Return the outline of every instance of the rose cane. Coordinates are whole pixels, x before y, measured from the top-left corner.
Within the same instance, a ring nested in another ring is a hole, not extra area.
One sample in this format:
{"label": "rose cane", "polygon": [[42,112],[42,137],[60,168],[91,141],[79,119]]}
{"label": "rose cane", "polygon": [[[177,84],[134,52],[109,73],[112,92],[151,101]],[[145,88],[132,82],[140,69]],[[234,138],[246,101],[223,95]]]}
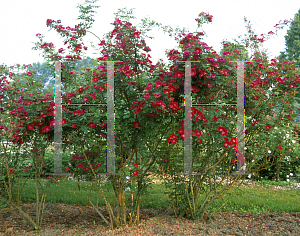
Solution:
{"label": "rose cane", "polygon": [[[53,107],[52,106],[52,108],[53,108]],[[29,129],[30,129],[30,128],[29,127]]]}
{"label": "rose cane", "polygon": [[[13,109],[10,113],[12,118],[16,118],[18,114],[18,122],[22,122],[18,125],[15,125],[15,127],[24,127],[24,122],[21,121],[25,119],[25,117],[23,117],[28,115],[28,112],[24,112],[25,108],[23,107],[29,104],[27,104],[25,105],[24,103],[20,101],[22,96],[21,96],[19,100],[19,103],[23,106],[17,107],[19,106],[15,107],[19,109],[14,110]],[[24,143],[24,140],[19,138],[21,137],[16,133],[15,135],[15,131],[18,132],[21,130],[19,129],[13,131],[13,137],[15,137],[15,139],[11,141],[13,141],[13,143],[22,144]],[[12,102],[9,103],[18,103],[14,98]],[[8,87],[4,87],[4,91],[6,89],[7,91]],[[26,130],[22,133],[26,135]],[[10,106],[11,110],[14,106]],[[37,124],[40,125],[41,125],[41,123]],[[28,119],[26,119],[26,120],[30,120]],[[33,128],[34,127],[30,128],[33,129]],[[35,110],[37,110],[36,108]],[[14,121],[13,123],[15,123]],[[38,127],[37,125],[36,127]],[[6,129],[8,129],[7,127]],[[24,95],[23,96],[24,98]],[[41,134],[41,131],[40,132]]]}
{"label": "rose cane", "polygon": [[[24,118],[20,118],[23,116],[24,117],[29,114],[27,113],[29,112],[23,113],[24,107],[19,107],[22,108],[17,110],[19,114],[18,119],[19,117],[18,121],[24,120]],[[39,173],[38,175],[37,170],[38,166],[36,165],[37,163],[38,162],[34,161],[34,164],[36,168],[35,174],[36,180],[37,185],[38,183],[38,176],[40,175],[41,169],[40,167],[39,169]],[[17,143],[19,138],[19,136],[14,130],[12,136],[16,138],[13,141],[13,143]],[[38,228],[37,226],[38,225],[39,225],[39,221],[40,219],[39,214],[37,214],[37,224],[36,226],[35,222],[33,225]],[[17,114],[16,111],[13,111],[9,114],[11,114],[13,118],[15,118]],[[24,213],[18,206],[12,205],[17,208],[22,215],[24,215]],[[37,211],[38,213],[41,205],[39,205],[39,202],[37,202]],[[34,157],[39,156],[41,155],[36,153],[35,154],[33,159],[35,160],[36,158]],[[24,123],[20,122],[22,123],[18,126],[16,127],[23,127],[24,125]],[[20,143],[22,144],[25,142],[21,138]],[[38,188],[37,190],[37,201],[38,201],[39,197],[38,196]],[[8,89],[8,87],[4,87],[2,90]],[[30,223],[32,224],[33,220],[29,219]],[[34,149],[36,146],[36,144],[34,140]],[[42,205],[44,195],[43,193],[42,201],[41,203]],[[16,103],[18,102],[14,99],[12,100]],[[10,94],[9,97],[12,98],[12,94]],[[21,129],[17,129],[16,132],[17,132]],[[36,152],[32,149],[31,151],[32,151]],[[13,107],[13,106],[14,105],[10,106]],[[8,130],[8,128],[5,129]],[[28,171],[27,168],[26,171]],[[13,201],[12,204],[14,204]],[[44,151],[43,154],[44,156]],[[13,121],[12,123],[14,123]],[[9,138],[8,140],[10,140]],[[8,177],[10,177],[9,175]],[[43,159],[43,156],[42,157]]]}
{"label": "rose cane", "polygon": [[[9,127],[0,126],[0,130],[4,130],[4,127],[6,131],[3,132],[4,135],[8,134],[9,136],[8,138],[7,136],[7,140],[10,141],[10,139],[9,138],[13,132],[10,131],[10,129],[15,129],[13,128],[18,127],[12,119],[9,120],[11,121]],[[10,108],[14,107],[14,102],[12,101],[8,103],[7,107],[11,106],[10,107]],[[5,89],[4,90],[8,88],[9,87],[5,87],[5,84],[2,84],[3,89],[1,90]],[[6,149],[3,145],[4,151],[4,155],[6,156],[7,152],[6,154]],[[21,111],[22,112],[23,107],[19,107],[21,108],[17,111]],[[4,95],[1,95],[2,98],[4,98]],[[4,73],[6,73],[9,71],[4,71]],[[19,89],[18,88],[17,93],[19,93]],[[10,78],[12,74],[10,72]],[[7,77],[3,77],[4,80]],[[8,82],[8,84],[10,83],[6,80],[5,82]],[[17,156],[20,153],[16,153]],[[3,68],[3,66],[1,70],[2,72]],[[6,170],[9,171],[9,169]],[[3,105],[2,101],[1,102]],[[13,159],[15,159],[14,157]],[[25,114],[26,116],[26,113]],[[20,147],[19,148],[20,150]]]}
{"label": "rose cane", "polygon": [[[28,125],[28,130],[32,130],[33,128],[33,126],[32,125]],[[43,159],[44,154],[45,152],[45,148],[42,149],[44,149],[43,154],[41,158]],[[41,169],[40,167],[39,169],[39,174],[37,175],[40,175]],[[35,148],[30,151],[33,152],[35,151],[33,150],[37,150]],[[43,123],[41,122],[40,121],[38,125],[40,125]],[[25,141],[21,139],[20,142],[24,142]],[[38,158],[40,155],[41,154],[37,154]],[[40,128],[39,133],[41,133],[41,129]],[[45,132],[44,129],[44,127],[42,131]],[[37,162],[34,162],[34,166],[36,163]],[[46,116],[44,113],[43,116]],[[24,124],[20,125],[23,126],[24,126]],[[35,109],[35,111],[37,110],[39,109]],[[37,126],[36,126],[37,128],[39,127]],[[11,111],[14,112],[16,111]],[[36,111],[35,114],[36,116]],[[31,128],[29,127],[32,126]],[[17,136],[16,139],[18,138]],[[42,167],[42,162],[41,165]],[[47,128],[46,126],[45,128]],[[16,141],[15,139],[14,141]],[[39,146],[41,146],[40,144]]]}
{"label": "rose cane", "polygon": [[[30,129],[30,128],[29,127],[29,129]],[[39,154],[38,153],[38,155],[39,155]]]}

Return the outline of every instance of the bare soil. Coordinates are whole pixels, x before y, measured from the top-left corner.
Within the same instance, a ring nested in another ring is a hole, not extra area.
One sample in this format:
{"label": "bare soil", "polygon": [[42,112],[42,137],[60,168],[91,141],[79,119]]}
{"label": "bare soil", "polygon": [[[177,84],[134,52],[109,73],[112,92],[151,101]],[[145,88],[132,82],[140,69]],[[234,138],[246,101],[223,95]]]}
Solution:
{"label": "bare soil", "polygon": [[[173,211],[168,209],[141,209],[141,219],[139,225],[132,227],[127,227],[111,230],[106,226],[104,222],[92,207],[61,204],[45,204],[44,219],[42,223],[42,228],[39,232],[34,230],[32,226],[28,223],[14,210],[7,208],[0,210],[0,235],[22,235],[26,236],[41,235],[45,236],[64,235],[129,235],[227,235],[300,235],[300,213],[258,213],[254,214],[240,213],[227,213],[223,212],[217,213],[208,213],[205,221],[189,220],[182,218],[176,218]],[[21,208],[34,218],[35,214],[35,203],[22,203]],[[99,207],[100,212],[108,218],[108,213],[104,207]]]}

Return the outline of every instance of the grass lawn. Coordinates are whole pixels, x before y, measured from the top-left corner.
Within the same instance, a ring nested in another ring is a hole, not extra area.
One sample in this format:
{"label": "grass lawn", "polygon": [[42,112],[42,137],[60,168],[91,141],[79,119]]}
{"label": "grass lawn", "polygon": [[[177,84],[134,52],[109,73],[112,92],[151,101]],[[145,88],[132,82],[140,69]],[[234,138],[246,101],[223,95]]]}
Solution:
{"label": "grass lawn", "polygon": [[[233,187],[227,194],[220,199],[216,200],[209,206],[208,211],[211,212],[219,211],[232,212],[247,212],[251,213],[266,212],[300,212],[299,197],[300,193],[300,189],[296,190],[275,190],[255,188]],[[80,186],[80,192],[76,181],[64,179],[54,183],[45,179],[41,181],[44,189],[48,191],[46,199],[46,203],[63,203],[72,205],[75,204],[83,206],[90,205],[87,200],[87,197],[92,183],[83,181],[79,182]],[[160,208],[171,207],[166,189],[164,184],[149,184],[149,194],[142,196],[140,207],[146,209],[153,208],[151,209]],[[34,180],[28,178],[20,197],[21,202],[36,202],[36,193]],[[108,202],[115,206],[114,195],[112,185],[108,182],[100,184]],[[94,205],[95,203],[96,205],[98,189],[96,184],[94,182],[90,198]],[[100,191],[99,198],[99,206],[106,206]],[[127,202],[131,203],[131,194],[126,192],[125,195]],[[205,193],[199,196],[199,204],[205,199]],[[290,184],[286,182],[278,182],[275,184],[283,186]],[[14,186],[14,196],[16,196],[18,185]],[[20,179],[20,186],[24,183],[24,179]],[[0,208],[6,207],[0,201]],[[266,184],[271,182],[269,181],[260,184]]]}
{"label": "grass lawn", "polygon": [[[300,190],[287,190],[273,191],[269,189],[234,187],[220,199],[215,200],[207,209],[210,212],[220,211],[231,212],[247,212],[251,213],[266,212],[300,212],[299,198],[300,194]],[[72,180],[62,179],[58,182],[54,183],[45,179],[42,182],[44,189],[48,191],[46,199],[46,203],[63,203],[72,205],[75,204],[84,206],[85,205],[89,205],[87,198],[92,182],[79,182],[80,192],[78,188],[78,182]],[[171,207],[168,193],[164,184],[157,184],[151,183],[148,190],[150,194],[142,196],[140,207],[146,209],[153,208],[151,209],[160,208]],[[36,202],[36,187],[34,180],[28,178],[20,197],[21,202]],[[101,185],[108,203],[109,202],[115,207],[114,194],[113,189],[111,184],[108,182]],[[292,183],[282,182],[261,181],[256,183],[261,185],[270,184],[282,186],[290,185]],[[94,183],[90,198],[94,205],[95,203],[96,205],[98,189]],[[99,196],[99,206],[106,206],[100,191]],[[206,195],[205,193],[199,196],[199,205],[205,199]],[[131,195],[127,191],[125,194],[127,201],[131,203]],[[16,196],[18,185],[16,182],[13,192],[14,196]],[[49,149],[45,158],[50,157],[52,152]],[[3,202],[0,201],[0,209],[6,207]],[[24,183],[25,179],[20,179],[20,187]],[[300,173],[299,168],[297,173]]]}

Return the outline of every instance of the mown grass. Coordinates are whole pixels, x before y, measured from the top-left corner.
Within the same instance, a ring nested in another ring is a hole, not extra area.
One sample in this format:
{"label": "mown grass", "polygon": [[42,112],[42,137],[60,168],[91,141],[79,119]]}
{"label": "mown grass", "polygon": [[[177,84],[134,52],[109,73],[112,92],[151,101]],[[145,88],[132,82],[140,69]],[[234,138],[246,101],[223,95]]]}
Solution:
{"label": "mown grass", "polygon": [[[233,187],[228,193],[221,198],[214,201],[207,209],[210,212],[218,212],[222,211],[229,212],[245,212],[249,213],[268,212],[300,212],[299,198],[300,194],[300,190],[280,190],[260,189],[257,187],[248,189],[243,187]],[[64,179],[54,183],[49,180],[42,180],[42,185],[47,192],[46,203],[62,203],[72,205],[74,204],[84,206],[90,205],[87,199],[90,190],[91,182],[79,182],[80,188],[80,192],[77,185],[79,183],[76,181]],[[149,194],[142,196],[140,207],[146,209],[171,208],[171,203],[164,184],[153,184],[155,183],[149,185]],[[34,180],[30,179],[26,182],[20,199],[23,203],[36,201],[36,192]],[[109,182],[100,184],[108,202],[115,206],[114,194],[112,186]],[[96,205],[98,189],[96,184],[94,182],[90,197],[91,201]],[[105,206],[105,203],[100,191],[98,206]],[[132,203],[131,196],[127,191],[125,194],[126,200],[130,205]],[[199,197],[199,204],[206,198],[205,194],[201,194]],[[285,186],[291,184],[286,182],[276,182],[277,185]],[[15,197],[17,193],[17,185],[15,185],[13,193]],[[264,182],[260,182],[261,185],[270,184],[271,181],[266,181]],[[6,206],[0,202],[0,209]],[[20,180],[20,185],[24,183],[24,179]]]}
{"label": "mown grass", "polygon": [[[270,212],[300,212],[299,198],[300,194],[300,190],[287,190],[273,191],[269,189],[252,188],[248,189],[241,187],[233,187],[221,198],[214,201],[207,209],[210,212],[218,212],[222,211],[229,212],[245,212],[249,213]],[[80,192],[78,188],[78,181],[66,180],[61,179],[60,181],[54,183],[49,180],[41,180],[44,189],[48,192],[46,199],[46,203],[62,203],[72,205],[74,204],[83,206],[90,205],[87,199],[90,190],[91,182],[79,182]],[[164,184],[149,184],[149,194],[142,196],[140,207],[145,209],[168,208],[172,207],[167,190]],[[36,186],[34,180],[28,179],[20,197],[21,202],[36,202]],[[108,202],[114,206],[116,205],[113,189],[110,182],[100,184]],[[291,185],[294,181],[288,182],[282,181],[278,182],[262,180],[257,182],[258,185],[267,185],[286,186]],[[90,198],[95,205],[97,201],[98,188],[94,182]],[[105,206],[105,202],[100,191],[98,206]],[[126,201],[131,204],[131,194],[125,192]],[[206,194],[204,193],[199,196],[199,204],[204,201]],[[14,197],[16,197],[18,187],[16,183],[13,190]],[[52,152],[48,151],[45,158],[51,157]],[[0,209],[6,207],[4,203],[0,201]],[[25,179],[20,179],[20,187],[24,183]],[[25,162],[29,163],[31,160],[29,159]],[[218,189],[222,189],[223,185]],[[299,168],[298,173],[300,172]]]}

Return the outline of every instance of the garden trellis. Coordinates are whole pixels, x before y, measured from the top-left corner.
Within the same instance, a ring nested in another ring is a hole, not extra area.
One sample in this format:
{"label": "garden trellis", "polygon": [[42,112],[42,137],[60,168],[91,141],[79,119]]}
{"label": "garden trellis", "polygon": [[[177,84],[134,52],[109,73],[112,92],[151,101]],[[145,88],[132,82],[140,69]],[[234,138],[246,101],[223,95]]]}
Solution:
{"label": "garden trellis", "polygon": [[[244,75],[244,62],[238,61],[237,66],[237,104],[192,104],[191,95],[191,61],[184,61],[185,65],[185,81],[184,85],[185,91],[185,118],[186,128],[184,128],[184,134],[186,138],[184,140],[184,175],[200,175],[203,173],[192,173],[192,136],[190,134],[192,130],[192,123],[190,118],[188,117],[191,112],[192,105],[197,106],[206,106],[215,105],[219,106],[230,105],[237,106],[237,141],[238,143],[236,153],[238,159],[237,164],[237,169],[236,173],[230,173],[230,175],[246,175],[245,170],[246,167],[244,151],[245,147],[244,135],[245,129],[245,120]],[[98,173],[101,175],[121,175],[121,173],[115,173],[115,155],[114,120],[114,61],[107,61],[107,77],[108,81],[107,90],[107,104],[62,104],[65,105],[72,105],[81,106],[85,105],[90,106],[94,106],[107,105],[107,173]],[[56,75],[55,78],[55,116],[54,139],[54,173],[47,173],[50,175],[71,175],[68,173],[62,173],[62,135],[61,120],[62,116],[61,107],[61,63],[56,61],[55,66]],[[177,175],[181,175],[183,173],[177,173]]]}
{"label": "garden trellis", "polygon": [[[192,138],[191,134],[192,130],[191,118],[189,117],[191,113],[191,109],[192,105],[197,106],[204,106],[215,105],[219,106],[230,105],[234,104],[202,104],[192,103],[191,96],[191,62],[199,62],[197,61],[185,61],[185,81],[184,85],[185,95],[185,120],[186,128],[184,128],[184,137],[185,135],[184,144],[184,175],[200,175],[203,173],[192,173]],[[245,171],[246,167],[244,151],[245,145],[244,135],[245,129],[245,109],[244,86],[244,62],[237,62],[237,104],[233,106],[237,106],[237,136],[238,143],[237,148],[236,155],[238,159],[238,164],[237,169],[239,170],[235,173],[229,173],[229,175],[246,175]],[[181,175],[183,173],[177,173],[177,175]]]}
{"label": "garden trellis", "polygon": [[[99,173],[99,175],[121,175],[121,173],[115,173],[115,152],[114,123],[114,66],[113,61],[108,61],[107,64],[107,104],[63,104],[66,105],[71,105],[80,106],[84,105],[91,106],[95,106],[107,105],[107,173]],[[56,74],[55,79],[55,116],[54,139],[54,173],[47,173],[53,175],[71,175],[68,173],[62,173],[62,131],[61,124],[62,126],[61,97],[61,62],[55,62],[55,70]]]}

